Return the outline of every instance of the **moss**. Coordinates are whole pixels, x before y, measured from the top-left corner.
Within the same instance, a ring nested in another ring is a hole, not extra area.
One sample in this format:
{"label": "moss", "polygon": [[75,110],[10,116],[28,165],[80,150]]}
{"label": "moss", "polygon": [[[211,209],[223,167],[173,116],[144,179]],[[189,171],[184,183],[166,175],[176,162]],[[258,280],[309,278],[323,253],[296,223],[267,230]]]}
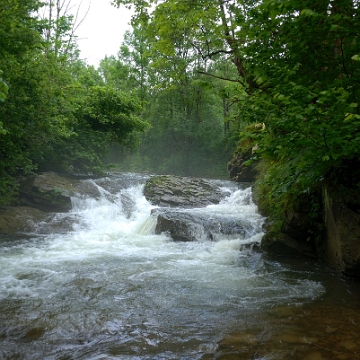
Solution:
{"label": "moss", "polygon": [[277,193],[273,191],[273,184],[276,180],[273,175],[271,169],[272,165],[272,161],[268,159],[263,159],[258,162],[256,167],[258,176],[254,184],[253,191],[253,197],[258,206],[260,213],[271,218],[271,221],[278,220],[282,219],[286,198],[285,194]]}
{"label": "moss", "polygon": [[252,150],[254,146],[256,146],[258,142],[258,137],[261,136],[265,129],[265,125],[262,123],[254,123],[244,128],[242,132],[240,133],[238,145],[236,151],[237,154],[239,154],[247,152]]}

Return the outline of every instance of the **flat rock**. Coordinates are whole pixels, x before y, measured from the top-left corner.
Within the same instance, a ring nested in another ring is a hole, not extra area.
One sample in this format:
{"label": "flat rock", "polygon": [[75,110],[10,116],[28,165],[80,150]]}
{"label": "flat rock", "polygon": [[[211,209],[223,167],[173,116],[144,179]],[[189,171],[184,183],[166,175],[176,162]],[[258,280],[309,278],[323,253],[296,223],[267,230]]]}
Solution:
{"label": "flat rock", "polygon": [[198,178],[182,177],[170,175],[158,175],[149,178],[145,185],[144,194],[147,200],[154,205],[165,207],[178,207],[187,208],[202,207],[213,204],[218,204],[224,196],[218,185],[207,180]]}

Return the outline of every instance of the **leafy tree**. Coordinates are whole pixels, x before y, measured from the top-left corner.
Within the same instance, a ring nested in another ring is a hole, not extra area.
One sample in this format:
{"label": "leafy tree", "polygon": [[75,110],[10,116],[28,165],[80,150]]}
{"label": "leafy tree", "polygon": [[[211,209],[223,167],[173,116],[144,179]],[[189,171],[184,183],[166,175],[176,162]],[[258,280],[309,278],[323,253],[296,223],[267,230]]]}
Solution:
{"label": "leafy tree", "polygon": [[[16,188],[12,176],[16,174],[20,168],[27,169],[31,168],[31,163],[26,155],[27,151],[26,144],[21,141],[21,137],[24,131],[23,127],[26,122],[26,117],[30,116],[35,112],[24,104],[30,102],[34,81],[26,70],[29,61],[31,58],[31,66],[35,65],[38,59],[36,57],[41,45],[41,38],[38,32],[38,22],[30,14],[38,9],[39,5],[38,1],[18,0],[5,0],[0,5],[0,69],[2,76],[0,83],[1,100],[0,105],[0,195],[3,202],[7,202]],[[17,121],[20,116],[19,124]]]}
{"label": "leafy tree", "polygon": [[[38,12],[38,17],[42,20],[40,21],[42,28],[42,35],[44,42],[44,47],[46,55],[55,57],[58,61],[63,62],[71,60],[76,60],[79,52],[75,41],[76,37],[76,31],[85,19],[90,7],[82,18],[80,18],[80,11],[82,3],[78,5],[73,4],[73,0],[47,0],[41,4],[41,7]],[[75,5],[77,8],[75,14],[76,15],[70,14],[70,9],[74,9]]]}
{"label": "leafy tree", "polygon": [[[147,98],[149,102],[145,115],[153,126],[143,139],[141,146],[143,157],[142,166],[157,172],[173,172],[190,175],[199,175],[224,174],[230,152],[225,145],[225,137],[230,135],[231,113],[230,106],[232,102],[228,93],[229,84],[221,83],[220,79],[236,75],[236,71],[230,71],[226,66],[226,75],[221,71],[222,57],[227,52],[217,51],[216,62],[205,56],[200,56],[198,48],[194,45],[198,42],[197,38],[206,36],[202,33],[205,27],[199,27],[198,21],[203,14],[202,3],[198,6],[189,6],[186,2],[168,1],[160,3],[151,13],[148,2],[133,2],[138,11],[133,19],[134,31],[132,41],[139,39],[135,44],[147,44],[141,47],[128,42],[125,49],[131,49],[131,62],[127,62],[129,69],[134,68],[142,69],[141,74],[147,89]],[[118,54],[120,62],[129,58],[129,52],[123,51]],[[208,76],[207,71],[213,67],[216,73]],[[136,59],[146,60],[145,67]],[[221,38],[216,44],[223,46]],[[226,118],[226,126],[224,129],[224,114]]]}
{"label": "leafy tree", "polygon": [[[354,0],[318,0],[314,1],[286,0],[239,1],[209,0],[188,1],[174,0],[155,1],[117,0],[118,5],[133,6],[135,10],[134,23],[147,23],[148,35],[152,32],[153,46],[156,57],[152,66],[168,73],[163,78],[179,88],[187,81],[190,69],[213,78],[227,77],[214,71],[215,65],[226,60],[236,66],[237,76],[231,86],[224,86],[223,98],[233,104],[228,123],[237,133],[237,138],[243,141],[248,137],[258,148],[253,160],[262,159],[263,176],[258,180],[262,201],[273,207],[277,207],[280,215],[286,204],[291,204],[300,194],[313,192],[326,181],[335,182],[358,190],[360,182],[359,161],[360,146],[359,81],[360,50],[358,38],[359,32],[359,3]],[[246,130],[246,124],[261,123],[264,130],[253,132]]]}
{"label": "leafy tree", "polygon": [[139,113],[141,107],[136,99],[128,94],[121,93],[109,87],[94,86],[88,88],[74,87],[72,91],[82,95],[76,97],[72,107],[76,110],[73,118],[71,122],[72,132],[69,136],[58,137],[42,163],[44,167],[75,173],[102,172],[104,161],[109,151],[111,144],[121,144],[128,147],[133,145],[133,133],[142,131],[146,128],[147,124],[134,114]]}
{"label": "leafy tree", "polygon": [[133,115],[138,112],[137,98],[131,98],[110,88],[100,88],[105,83],[93,67],[88,67],[78,60],[71,17],[57,15],[54,21],[41,19],[36,16],[43,4],[29,0],[5,1],[0,4],[0,69],[2,76],[0,83],[0,190],[1,204],[9,203],[17,188],[16,178],[32,171],[48,169],[83,171],[99,171],[103,159],[109,142],[120,142],[126,145],[131,145],[131,133],[145,129],[145,124]]}
{"label": "leafy tree", "polygon": [[250,98],[248,114],[253,110],[259,120],[266,124],[266,131],[259,135],[263,159],[272,159],[263,183],[268,183],[270,191],[267,195],[276,199],[274,203],[282,204],[289,196],[295,198],[304,192],[310,192],[323,182],[337,177],[339,181],[344,172],[352,173],[351,178],[360,180],[357,170],[349,167],[359,160],[360,144],[358,133],[360,124],[358,111],[359,95],[359,64],[353,56],[360,52],[357,36],[359,32],[359,11],[354,1],[291,1],[284,3],[273,1],[264,1],[251,11],[251,24],[247,28],[253,39],[247,46],[247,50],[251,64],[250,68],[258,88]]}

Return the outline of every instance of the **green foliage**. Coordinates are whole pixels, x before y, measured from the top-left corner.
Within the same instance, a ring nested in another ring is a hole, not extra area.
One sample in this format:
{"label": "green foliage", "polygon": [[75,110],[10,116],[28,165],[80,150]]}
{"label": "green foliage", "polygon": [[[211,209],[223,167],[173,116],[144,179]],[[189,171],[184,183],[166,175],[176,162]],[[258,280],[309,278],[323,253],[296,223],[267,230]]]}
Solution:
{"label": "green foliage", "polygon": [[141,109],[138,100],[128,94],[118,92],[114,88],[106,87],[96,86],[87,88],[76,87],[72,90],[77,92],[78,97],[71,107],[76,110],[70,123],[72,130],[72,134],[61,136],[54,141],[50,150],[41,163],[42,167],[77,173],[87,173],[89,172],[98,173],[102,171],[104,167],[104,162],[109,152],[112,143],[117,143],[130,148],[134,143],[134,133],[143,131],[148,124],[135,115]]}
{"label": "green foliage", "polygon": [[[280,23],[269,25],[278,28],[279,33],[271,42],[278,52],[275,56],[276,60],[269,62],[272,67],[261,68],[262,75],[271,80],[272,88],[267,90],[267,95],[271,100],[274,110],[274,116],[268,120],[267,126],[270,131],[268,145],[264,151],[275,154],[278,162],[279,172],[285,167],[287,175],[283,177],[279,184],[274,186],[277,192],[285,193],[291,190],[297,193],[307,191],[321,181],[348,159],[357,158],[360,153],[360,138],[358,134],[360,126],[357,104],[359,100],[359,65],[350,58],[359,50],[355,35],[359,28],[356,9],[351,7],[351,2],[339,1],[328,9],[322,8],[320,3],[294,2],[286,8],[275,9],[272,2],[268,5],[264,4],[261,10],[268,9],[276,20],[280,17],[285,19]],[[260,46],[253,44],[259,55],[259,60],[269,59],[269,52],[260,51]],[[297,42],[290,41],[296,34]],[[295,11],[300,10],[300,16]]]}
{"label": "green foliage", "polygon": [[117,0],[116,4],[134,8],[133,31],[127,33],[117,56],[106,57],[101,63],[98,71],[77,60],[78,53],[74,38],[72,18],[65,15],[40,20],[34,15],[42,4],[31,0],[5,0],[0,5],[0,154],[0,196],[7,194],[13,177],[32,170],[49,168],[77,172],[96,172],[101,170],[110,148],[119,150],[112,152],[112,160],[123,160],[122,150],[140,144],[136,154],[125,159],[132,169],[166,173],[206,176],[222,174],[232,151],[247,151],[256,146],[255,156],[262,170],[257,184],[264,207],[278,213],[302,194],[311,194],[325,180],[339,178],[343,168],[350,170],[349,164],[358,163],[360,151],[360,81],[359,6],[355,0],[316,1],[304,0],[221,1],[205,0],[192,1],[174,0]]}
{"label": "green foliage", "polygon": [[[0,102],[4,102],[7,96],[8,92],[8,87],[5,81],[1,78],[0,79]],[[0,74],[1,76],[2,72],[0,69]]]}
{"label": "green foliage", "polygon": [[[133,19],[134,31],[126,34],[124,43],[118,54],[118,59],[108,57],[101,63],[100,68],[108,84],[114,84],[118,88],[131,86],[133,92],[141,99],[143,107],[142,117],[148,120],[151,126],[141,139],[140,147],[137,153],[125,159],[118,155],[118,161],[122,161],[122,166],[132,170],[146,170],[158,173],[172,173],[182,175],[213,176],[226,176],[226,164],[230,159],[234,144],[227,146],[227,138],[232,136],[232,112],[229,107],[232,101],[229,91],[230,86],[219,79],[221,77],[236,77],[236,70],[222,60],[213,64],[206,64],[206,58],[200,59],[193,46],[194,42],[200,43],[206,35],[202,34],[200,18],[206,22],[202,4],[179,1],[167,1],[159,3],[151,14],[147,4],[138,2],[121,1],[118,3],[128,5],[132,2],[137,10]],[[203,70],[212,68],[216,76],[211,77]],[[208,14],[218,7],[211,5],[208,9]],[[209,21],[216,25],[215,16]],[[116,158],[114,151],[111,160]],[[227,121],[224,125],[224,115]],[[217,43],[222,43],[220,38]]]}
{"label": "green foliage", "polygon": [[[27,156],[29,150],[21,140],[26,122],[23,115],[31,118],[33,111],[28,105],[34,81],[30,79],[30,75],[25,73],[25,62],[31,58],[30,54],[36,53],[42,40],[36,29],[36,20],[30,16],[31,12],[36,11],[38,7],[38,1],[13,0],[5,0],[0,5],[0,66],[2,78],[0,82],[0,159],[0,203],[9,203],[17,188],[13,178],[20,168],[30,170],[34,167]],[[23,84],[19,87],[21,75],[25,75]],[[20,116],[20,122],[16,123]],[[32,63],[37,60],[32,59]]]}
{"label": "green foliage", "polygon": [[[358,161],[360,152],[360,91],[359,34],[360,30],[359,7],[356,1],[348,0],[321,1],[299,0],[280,1],[276,0],[226,2],[203,0],[192,2],[169,0],[159,2],[151,14],[148,2],[118,0],[118,4],[135,5],[136,13],[133,21],[145,27],[147,37],[153,45],[151,65],[161,83],[157,88],[163,90],[158,96],[162,99],[161,110],[156,110],[155,137],[164,139],[163,144],[183,143],[188,148],[201,136],[213,143],[215,137],[206,132],[194,115],[196,92],[193,86],[199,80],[192,71],[206,73],[214,78],[225,78],[234,79],[216,71],[216,65],[231,58],[237,70],[237,83],[228,92],[225,86],[220,87],[214,82],[207,81],[212,89],[212,95],[217,88],[222,99],[232,104],[230,115],[223,112],[227,126],[231,124],[228,134],[229,141],[240,140],[237,151],[244,151],[257,145],[256,157],[261,159],[262,174],[258,181],[262,201],[269,210],[274,205],[280,212],[302,194],[312,194],[322,182],[339,174],[346,164]],[[265,124],[265,131],[258,132],[246,126],[254,123]],[[210,95],[202,88],[200,107],[206,106],[203,94]],[[167,146],[167,155],[175,146]]]}
{"label": "green foliage", "polygon": [[112,142],[120,143],[124,141],[127,134],[136,131],[143,131],[147,124],[138,117],[132,114],[140,112],[141,107],[134,97],[128,94],[119,92],[109,87],[97,87],[89,87],[87,98],[81,109],[79,109],[79,115],[93,131],[106,133]]}
{"label": "green foliage", "polygon": [[125,146],[131,146],[133,138],[132,134],[144,130],[146,124],[136,116],[140,108],[135,96],[120,93],[111,88],[100,87],[105,84],[100,74],[92,67],[88,67],[76,58],[77,52],[74,40],[72,18],[65,16],[39,20],[36,16],[36,12],[43,4],[29,0],[6,0],[0,4],[0,67],[1,71],[0,90],[0,204],[9,203],[17,190],[16,178],[31,171],[48,169],[65,171],[98,172],[104,167],[103,161],[112,142],[120,142]]}

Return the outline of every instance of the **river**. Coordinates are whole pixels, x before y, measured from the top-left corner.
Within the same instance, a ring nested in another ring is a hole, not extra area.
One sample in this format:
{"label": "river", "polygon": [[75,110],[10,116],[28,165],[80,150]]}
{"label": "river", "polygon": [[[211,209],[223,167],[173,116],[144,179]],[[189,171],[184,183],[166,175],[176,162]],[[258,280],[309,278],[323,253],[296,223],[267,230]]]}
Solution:
{"label": "river", "polygon": [[204,239],[200,231],[196,242],[174,242],[165,234],[155,235],[156,216],[150,214],[153,207],[142,194],[147,175],[125,173],[94,180],[83,180],[98,190],[98,196],[79,195],[72,198],[72,212],[53,215],[49,221],[37,224],[36,232],[21,236],[0,238],[0,359],[227,359],[360,359],[359,329],[360,323],[358,284],[349,279],[343,279],[313,261],[271,258],[258,251],[257,245],[261,239],[264,219],[251,199],[251,187],[222,180],[221,185],[225,197],[220,204],[192,210],[208,217],[218,214],[240,220],[246,230],[243,235],[220,234],[212,241]]}

